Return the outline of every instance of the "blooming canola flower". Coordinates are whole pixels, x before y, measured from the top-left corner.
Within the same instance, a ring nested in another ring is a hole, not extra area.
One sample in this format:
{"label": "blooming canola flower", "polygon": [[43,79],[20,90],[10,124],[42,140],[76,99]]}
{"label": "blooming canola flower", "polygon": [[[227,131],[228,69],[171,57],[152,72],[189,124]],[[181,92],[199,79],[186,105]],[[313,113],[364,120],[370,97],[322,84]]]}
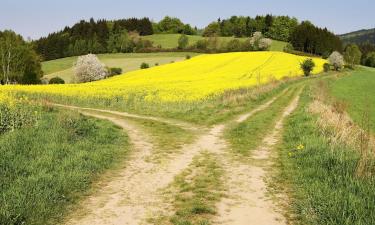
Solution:
{"label": "blooming canola flower", "polygon": [[[265,51],[267,52],[245,52],[237,53],[205,54],[180,62],[130,72],[104,80],[94,82],[79,84],[51,85],[31,85],[27,86],[17,85],[2,87],[0,89],[7,89],[15,91],[19,91],[75,97],[82,98],[105,98],[109,99],[120,98],[125,100],[130,98],[154,102],[191,102],[198,101],[223,94],[225,91],[265,84],[273,80],[279,80],[285,77],[295,77],[303,74],[299,64],[308,57],[298,56],[281,52]],[[326,61],[319,58],[312,58],[316,65],[313,71],[313,75],[323,71],[323,65]]]}

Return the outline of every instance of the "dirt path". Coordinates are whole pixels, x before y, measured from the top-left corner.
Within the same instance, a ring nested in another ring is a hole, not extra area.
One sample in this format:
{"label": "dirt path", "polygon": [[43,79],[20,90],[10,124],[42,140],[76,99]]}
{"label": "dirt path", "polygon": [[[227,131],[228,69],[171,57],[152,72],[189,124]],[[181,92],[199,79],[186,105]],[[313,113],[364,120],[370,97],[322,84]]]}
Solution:
{"label": "dirt path", "polygon": [[[120,171],[118,175],[114,177],[96,192],[81,204],[82,208],[80,212],[70,215],[66,224],[92,225],[97,224],[105,225],[110,224],[133,225],[148,224],[147,218],[152,218],[162,214],[167,215],[171,211],[169,203],[164,201],[165,199],[162,194],[162,190],[166,188],[169,184],[173,182],[175,176],[179,174],[191,164],[194,157],[205,150],[217,152],[225,152],[226,144],[222,137],[223,131],[227,124],[221,124],[205,129],[203,134],[197,138],[194,143],[184,146],[180,154],[176,154],[173,159],[164,165],[148,162],[147,158],[152,154],[154,146],[150,142],[148,137],[135,126],[118,117],[118,115],[131,117],[142,118],[166,122],[183,127],[190,126],[186,123],[167,120],[154,117],[148,117],[106,110],[99,110],[88,108],[82,108],[71,106],[58,105],[58,106],[78,110],[85,115],[108,120],[123,128],[128,134],[133,145],[134,149],[130,159],[126,163],[126,167]],[[248,118],[257,112],[265,109],[275,101],[277,96],[248,113],[242,115],[232,122],[240,122]],[[190,127],[190,129],[196,129],[196,127]],[[106,115],[100,114],[105,111]]]}
{"label": "dirt path", "polygon": [[228,185],[228,190],[227,197],[222,200],[218,205],[218,215],[214,224],[247,225],[281,225],[287,223],[280,212],[278,212],[272,200],[267,195],[267,188],[266,181],[267,171],[272,165],[270,158],[271,150],[278,142],[283,125],[284,119],[294,111],[298,104],[299,100],[298,94],[284,110],[281,117],[277,121],[273,130],[269,135],[264,138],[260,147],[253,151],[251,164],[234,159],[230,160],[228,156],[224,158],[224,167],[228,176],[226,182]]}
{"label": "dirt path", "polygon": [[64,108],[74,109],[82,111],[82,110],[101,113],[106,113],[110,114],[124,117],[133,118],[143,119],[156,121],[166,123],[172,125],[178,126],[185,129],[190,130],[199,130],[203,128],[200,126],[183,121],[172,119],[163,118],[159,117],[147,116],[135,114],[125,112],[121,112],[112,110],[99,109],[84,107],[79,107],[70,105],[66,105],[54,103],[51,103],[52,105]]}

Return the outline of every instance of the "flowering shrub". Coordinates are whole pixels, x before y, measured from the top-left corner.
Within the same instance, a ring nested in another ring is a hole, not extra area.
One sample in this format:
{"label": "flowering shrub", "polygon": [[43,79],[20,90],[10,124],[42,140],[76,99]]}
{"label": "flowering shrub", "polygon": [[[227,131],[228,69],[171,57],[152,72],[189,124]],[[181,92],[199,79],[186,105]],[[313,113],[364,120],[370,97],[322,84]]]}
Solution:
{"label": "flowering shrub", "polygon": [[88,55],[78,57],[77,61],[74,67],[76,81],[80,83],[85,82],[89,82],[104,79],[107,75],[108,72],[104,64],[100,62],[96,55],[92,54],[88,54]]}

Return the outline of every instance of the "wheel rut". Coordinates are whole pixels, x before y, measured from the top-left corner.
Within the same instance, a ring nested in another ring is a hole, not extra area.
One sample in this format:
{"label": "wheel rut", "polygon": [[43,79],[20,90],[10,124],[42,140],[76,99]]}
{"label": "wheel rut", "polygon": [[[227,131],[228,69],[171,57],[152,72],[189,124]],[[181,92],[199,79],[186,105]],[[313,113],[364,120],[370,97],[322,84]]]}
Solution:
{"label": "wheel rut", "polygon": [[268,174],[268,170],[272,167],[271,151],[279,141],[282,130],[284,120],[288,116],[296,109],[299,101],[299,93],[283,111],[281,116],[277,121],[273,129],[268,135],[264,137],[260,146],[252,152],[251,162],[234,159],[229,156],[222,157],[223,165],[227,175],[227,193],[225,198],[217,205],[218,211],[214,224],[231,225],[282,225],[287,223],[281,212],[277,208],[273,200],[268,196],[266,179]]}
{"label": "wheel rut", "polygon": [[[175,176],[179,174],[191,164],[194,157],[205,151],[211,151],[217,153],[221,153],[226,152],[226,143],[222,137],[227,124],[232,123],[239,123],[247,119],[259,111],[267,109],[283,93],[273,98],[249,112],[239,116],[235,119],[226,123],[204,128],[179,121],[160,118],[143,116],[113,111],[62,105],[55,105],[73,110],[77,110],[83,114],[89,116],[104,120],[108,120],[121,127],[127,132],[133,146],[133,150],[129,159],[124,162],[126,164],[110,181],[106,182],[93,194],[81,202],[79,212],[68,215],[65,224],[93,225],[94,224],[121,224],[138,225],[149,224],[148,219],[156,217],[162,214],[168,214],[171,210],[171,204],[165,201],[163,194],[163,190],[167,188],[174,180]],[[164,122],[178,126],[185,129],[198,130],[202,132],[194,143],[183,146],[180,154],[175,154],[172,159],[165,164],[159,164],[151,162],[147,160],[153,153],[154,146],[147,135],[143,132],[134,124],[119,116],[154,120]],[[248,168],[244,171],[240,167],[229,172],[237,172],[239,177],[242,173],[255,173],[256,168],[246,171]],[[221,214],[226,217],[232,214]],[[257,173],[262,176],[261,172]]]}

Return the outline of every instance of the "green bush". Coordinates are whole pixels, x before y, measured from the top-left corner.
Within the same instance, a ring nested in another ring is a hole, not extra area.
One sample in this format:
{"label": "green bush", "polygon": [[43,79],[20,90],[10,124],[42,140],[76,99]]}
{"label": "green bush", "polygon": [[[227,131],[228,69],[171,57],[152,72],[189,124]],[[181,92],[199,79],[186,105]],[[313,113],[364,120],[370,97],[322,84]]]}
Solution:
{"label": "green bush", "polygon": [[58,77],[54,77],[49,80],[49,84],[65,84],[65,81],[61,78],[57,76]]}
{"label": "green bush", "polygon": [[188,36],[184,34],[183,34],[179,37],[178,42],[178,49],[184,49],[188,46],[189,42]]}
{"label": "green bush", "polygon": [[323,60],[324,59],[328,59],[328,57],[329,57],[331,53],[329,51],[325,51],[322,55]]}
{"label": "green bush", "polygon": [[370,52],[366,57],[364,61],[364,64],[367,66],[371,67],[375,67],[375,52]]}
{"label": "green bush", "polygon": [[149,68],[149,64],[148,64],[144,62],[143,62],[140,67],[140,69],[145,69]]}
{"label": "green bush", "polygon": [[186,58],[187,60],[191,58],[191,56],[190,55],[186,55]]}
{"label": "green bush", "polygon": [[208,41],[205,39],[201,39],[203,40],[198,40],[196,43],[196,49],[201,50],[207,50],[208,46]]}
{"label": "green bush", "polygon": [[330,71],[331,67],[329,63],[324,63],[323,67],[324,71],[325,72],[326,72]]}
{"label": "green bush", "polygon": [[287,43],[283,49],[284,52],[289,53],[293,53],[294,49],[292,44],[291,43]]}
{"label": "green bush", "polygon": [[229,41],[226,46],[226,51],[230,52],[234,52],[241,51],[241,42],[237,39],[233,39]]}
{"label": "green bush", "polygon": [[122,68],[110,68],[109,71],[109,75],[108,73],[107,77],[110,77],[122,74]]}
{"label": "green bush", "polygon": [[301,66],[301,68],[303,71],[305,76],[309,76],[311,72],[315,66],[315,64],[311,58],[304,60],[304,62],[302,62],[300,66]]}

